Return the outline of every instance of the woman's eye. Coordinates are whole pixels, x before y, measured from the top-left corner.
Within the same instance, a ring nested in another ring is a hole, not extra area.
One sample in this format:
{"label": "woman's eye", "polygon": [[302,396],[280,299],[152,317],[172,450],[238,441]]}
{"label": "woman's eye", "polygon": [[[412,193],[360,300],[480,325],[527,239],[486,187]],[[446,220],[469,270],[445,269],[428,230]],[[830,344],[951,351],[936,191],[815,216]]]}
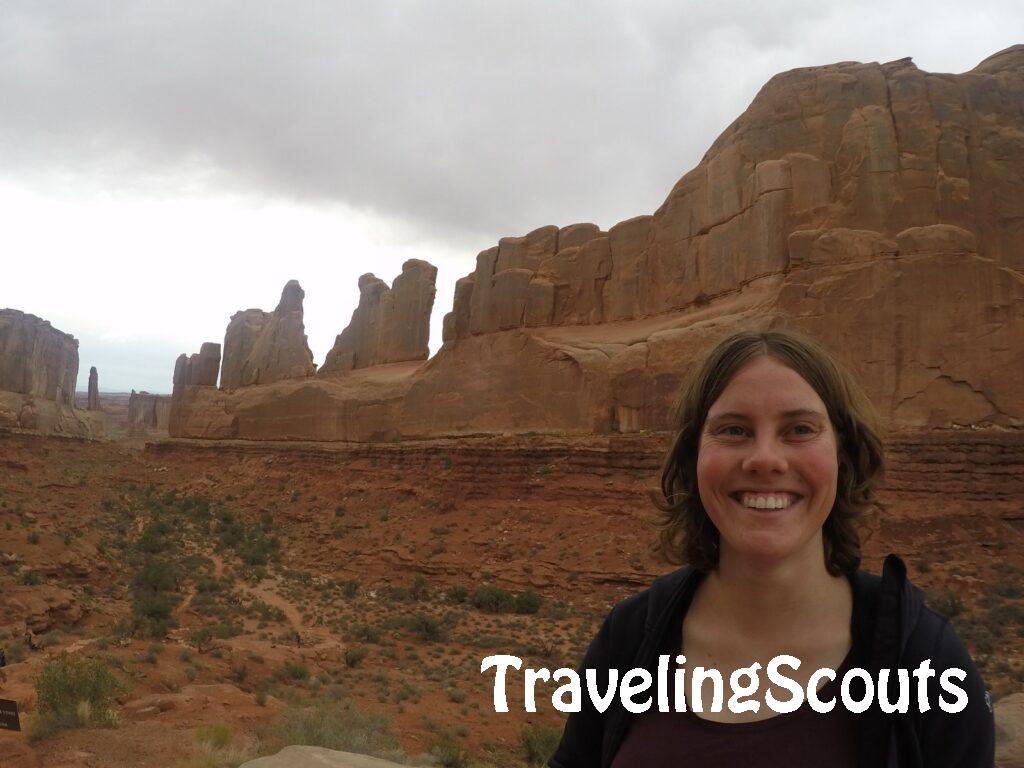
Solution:
{"label": "woman's eye", "polygon": [[745,429],[738,425],[728,425],[719,430],[719,434],[724,434],[730,436],[743,436],[745,433]]}
{"label": "woman's eye", "polygon": [[807,435],[814,434],[814,429],[812,425],[806,424],[798,424],[793,427],[793,431],[801,435]]}

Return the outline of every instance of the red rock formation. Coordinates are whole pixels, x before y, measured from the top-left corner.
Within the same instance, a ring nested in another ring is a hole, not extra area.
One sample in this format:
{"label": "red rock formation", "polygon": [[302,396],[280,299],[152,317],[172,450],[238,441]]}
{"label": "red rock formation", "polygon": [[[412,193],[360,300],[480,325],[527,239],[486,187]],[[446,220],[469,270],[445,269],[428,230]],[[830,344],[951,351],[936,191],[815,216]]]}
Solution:
{"label": "red rock formation", "polygon": [[372,274],[364,274],[359,278],[360,300],[349,324],[337,337],[320,370],[320,374],[330,374],[382,364],[423,360],[428,358],[429,321],[435,295],[436,267],[424,261],[413,259],[403,263],[402,273],[396,277],[391,288]]}
{"label": "red rock formation", "polygon": [[130,432],[143,432],[147,430],[155,430],[166,431],[168,427],[172,397],[165,395],[156,395],[143,391],[138,393],[133,390],[129,398],[127,415],[128,427]]}
{"label": "red rock formation", "polygon": [[79,362],[77,340],[72,336],[53,328],[50,323],[33,315],[12,309],[0,309],[0,426],[76,436],[99,436],[102,432],[102,423],[75,409],[74,402]]}
{"label": "red rock formation", "polygon": [[53,401],[73,409],[78,369],[78,342],[75,338],[52,327],[49,322],[14,309],[0,309],[0,389]]}
{"label": "red rock formation", "polygon": [[874,402],[896,427],[1024,426],[1024,392],[1017,383],[1024,359],[1024,47],[1016,45],[961,75],[921,73],[908,59],[882,64],[846,63],[796,70],[771,78],[747,109],[714,143],[698,166],[680,180],[656,212],[619,223],[604,234],[592,225],[542,228],[479,253],[475,272],[457,282],[453,310],[444,320],[444,347],[429,364],[394,371],[371,387],[369,379],[283,383],[240,399],[203,397],[193,402],[195,424],[216,425],[222,435],[362,440],[504,431],[618,432],[666,428],[672,397],[685,371],[721,336],[741,328],[790,325],[813,333],[855,370]]}
{"label": "red rock formation", "polygon": [[98,386],[98,373],[96,367],[92,366],[90,370],[88,382],[87,410],[93,411],[100,409]]}
{"label": "red rock formation", "polygon": [[201,346],[200,352],[191,355],[181,354],[176,361],[173,377],[173,386],[176,391],[184,385],[201,386],[217,386],[217,381],[220,364],[220,345],[212,342],[204,342]]}
{"label": "red rock formation", "polygon": [[304,329],[303,308],[304,292],[296,279],[285,284],[278,307],[271,314],[255,308],[241,311],[232,316],[226,332],[224,344],[224,363],[220,388],[230,391],[245,386],[271,383],[282,379],[301,378],[312,375],[315,370]]}

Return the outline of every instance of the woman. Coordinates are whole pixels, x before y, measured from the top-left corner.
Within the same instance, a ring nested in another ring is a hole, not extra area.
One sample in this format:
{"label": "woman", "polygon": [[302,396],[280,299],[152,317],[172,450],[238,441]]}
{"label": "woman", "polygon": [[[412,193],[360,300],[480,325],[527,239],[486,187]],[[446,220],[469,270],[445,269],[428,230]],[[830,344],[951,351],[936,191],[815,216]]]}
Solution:
{"label": "woman", "polygon": [[[570,715],[551,768],[695,766],[721,768],[726,766],[864,768],[990,768],[994,761],[994,725],[986,691],[972,661],[947,621],[923,605],[922,592],[908,582],[902,561],[888,557],[881,578],[861,572],[857,519],[873,504],[882,466],[882,447],[872,408],[850,375],[813,341],[791,331],[740,332],[722,341],[691,376],[680,401],[677,435],[662,474],[663,544],[666,554],[689,564],[614,607],[591,645],[581,667],[598,671],[598,691],[606,691],[612,670],[646,669],[655,680],[660,657],[667,656],[690,676],[700,667],[717,669],[727,682],[734,672],[760,664],[760,686],[742,711],[711,711],[714,683],[699,686],[705,705],[698,715],[695,690],[685,685],[678,707],[674,689],[668,712],[656,707],[632,715],[617,696],[603,713],[584,695],[582,711]],[[954,666],[965,671],[966,709],[951,715],[939,707],[939,674],[899,678],[910,698],[908,712],[884,712],[876,695],[869,709],[858,715],[841,704],[841,692],[862,701],[868,684],[855,676],[847,692],[840,685],[847,669],[864,668],[877,684],[882,669],[892,670],[886,699],[897,703],[897,669],[918,670],[925,659],[938,674]],[[801,660],[783,673],[821,701],[838,700],[830,712],[821,715],[805,703],[795,711],[779,715],[766,704],[791,699],[786,686],[769,685],[762,671],[780,654]],[[811,673],[824,668],[836,671],[835,679]],[[918,711],[921,693],[930,704],[927,712]]]}

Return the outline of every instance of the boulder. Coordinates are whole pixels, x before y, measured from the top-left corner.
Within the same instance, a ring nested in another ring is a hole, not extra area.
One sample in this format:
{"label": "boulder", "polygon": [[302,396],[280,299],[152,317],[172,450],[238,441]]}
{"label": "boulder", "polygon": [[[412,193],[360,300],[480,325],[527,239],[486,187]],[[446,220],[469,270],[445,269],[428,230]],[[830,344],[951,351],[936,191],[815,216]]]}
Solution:
{"label": "boulder", "polygon": [[317,747],[303,746],[289,746],[274,755],[263,757],[243,763],[239,768],[402,768],[402,764],[392,762],[369,756]]}
{"label": "boulder", "polygon": [[1024,693],[1016,693],[999,699],[994,706],[996,733],[996,765],[1000,768],[1024,768]]}

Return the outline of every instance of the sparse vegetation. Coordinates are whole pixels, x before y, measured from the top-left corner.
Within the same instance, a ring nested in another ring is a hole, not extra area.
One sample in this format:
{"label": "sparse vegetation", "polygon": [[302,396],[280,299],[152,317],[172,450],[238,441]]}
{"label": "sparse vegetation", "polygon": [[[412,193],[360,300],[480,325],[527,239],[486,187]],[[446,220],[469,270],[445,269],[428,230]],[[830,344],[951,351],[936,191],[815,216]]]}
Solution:
{"label": "sparse vegetation", "polygon": [[524,758],[529,766],[544,766],[553,754],[559,743],[562,733],[561,728],[540,724],[527,724],[520,730],[520,743]]}
{"label": "sparse vegetation", "polygon": [[30,740],[37,741],[61,730],[79,727],[111,727],[117,723],[114,707],[115,697],[125,688],[120,680],[101,659],[64,655],[43,664],[36,681],[37,714],[29,729]]}

